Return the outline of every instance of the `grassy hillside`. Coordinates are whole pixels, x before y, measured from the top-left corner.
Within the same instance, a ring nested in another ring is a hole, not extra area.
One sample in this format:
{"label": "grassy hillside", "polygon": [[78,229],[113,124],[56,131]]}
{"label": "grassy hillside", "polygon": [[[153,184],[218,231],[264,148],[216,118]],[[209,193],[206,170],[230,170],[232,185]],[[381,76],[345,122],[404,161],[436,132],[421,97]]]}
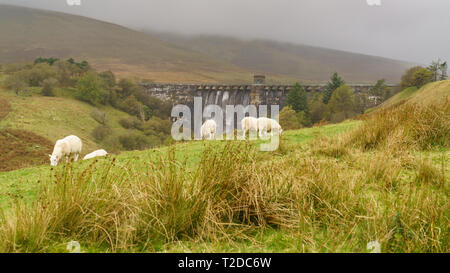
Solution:
{"label": "grassy hillside", "polygon": [[415,87],[409,87],[395,95],[377,107],[377,109],[385,108],[399,103],[406,102],[428,104],[433,104],[450,98],[450,80],[444,80],[446,81],[441,81],[430,83],[426,85],[419,89]]}
{"label": "grassy hillside", "polygon": [[[7,101],[12,110],[2,119],[0,119],[0,129],[8,128],[24,130],[36,134],[49,140],[53,143],[57,140],[68,135],[73,134],[79,136],[83,142],[83,155],[101,147],[102,146],[95,142],[91,134],[92,130],[99,125],[91,116],[91,112],[96,108],[91,105],[68,97],[45,97],[40,95],[32,94],[28,96],[17,96],[11,91],[6,91],[0,87],[0,101]],[[119,123],[119,119],[130,117],[128,114],[108,106],[100,107],[101,110],[105,111],[109,120],[109,126],[118,134],[125,132],[125,130]]]}
{"label": "grassy hillside", "polygon": [[30,61],[40,56],[47,57],[86,59],[99,70],[110,70],[125,77],[137,77],[151,79],[155,81],[186,82],[251,81],[251,73],[226,62],[192,51],[180,48],[152,36],[117,25],[74,15],[5,5],[0,5],[0,63],[14,62],[23,60]]}
{"label": "grassy hillside", "polygon": [[111,70],[122,77],[148,79],[158,82],[173,82],[246,83],[251,82],[253,73],[267,73],[269,83],[291,83],[297,80],[310,81],[327,81],[332,73],[338,71],[348,82],[373,82],[383,77],[392,82],[398,82],[403,71],[410,65],[406,63],[388,59],[308,46],[279,43],[268,41],[252,41],[248,42],[230,38],[206,36],[188,38],[170,35],[157,36],[136,31],[117,25],[74,15],[5,5],[0,5],[0,36],[3,40],[0,44],[0,63],[14,62],[23,60],[30,61],[38,57],[50,57],[86,59],[98,70]]}
{"label": "grassy hillside", "polygon": [[195,36],[191,37],[172,34],[154,34],[180,47],[199,52],[205,55],[224,60],[240,67],[255,71],[263,71],[267,73],[285,75],[306,81],[327,81],[332,73],[337,72],[346,80],[350,82],[373,82],[384,77],[389,82],[394,83],[398,82],[402,74],[411,64],[390,59],[304,45],[300,45],[263,40],[246,41],[228,37],[210,36]]}

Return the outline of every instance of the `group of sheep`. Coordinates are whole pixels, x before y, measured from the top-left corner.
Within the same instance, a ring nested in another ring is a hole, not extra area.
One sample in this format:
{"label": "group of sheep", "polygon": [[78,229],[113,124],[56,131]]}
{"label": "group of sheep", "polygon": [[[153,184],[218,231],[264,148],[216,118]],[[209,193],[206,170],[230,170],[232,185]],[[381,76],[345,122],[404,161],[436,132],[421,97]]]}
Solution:
{"label": "group of sheep", "polygon": [[[73,155],[74,161],[77,161],[81,153],[82,147],[82,142],[80,138],[74,135],[70,135],[62,139],[57,140],[53,150],[53,154],[49,155],[50,159],[50,166],[56,166],[64,156],[68,162],[69,157]],[[104,156],[108,154],[105,150],[101,149],[86,155],[83,159],[84,160],[90,159],[95,157]]]}
{"label": "group of sheep", "polygon": [[[64,156],[68,162],[69,157],[73,155],[74,161],[77,161],[82,149],[82,142],[80,138],[71,134],[63,139],[57,140],[52,153],[50,156],[50,166],[56,166]],[[246,117],[240,121],[244,138],[248,131],[259,131],[259,137],[264,138],[270,130],[272,135],[276,131],[280,136],[282,132],[281,125],[275,120],[264,117],[258,118],[250,117]],[[216,128],[217,126],[215,121],[209,118],[201,127],[201,135],[202,139],[214,139],[216,132]],[[105,150],[101,149],[86,155],[83,159],[84,160],[90,159],[95,157],[104,156],[108,154]]]}
{"label": "group of sheep", "polygon": [[[249,131],[259,132],[259,136],[262,138],[266,137],[268,132],[270,131],[272,135],[276,132],[281,135],[283,130],[280,125],[275,119],[271,119],[266,117],[254,118],[256,117],[246,117],[241,120],[242,133],[245,138],[246,133]],[[201,139],[214,139],[216,131],[217,126],[215,121],[211,119],[205,121],[201,128]]]}

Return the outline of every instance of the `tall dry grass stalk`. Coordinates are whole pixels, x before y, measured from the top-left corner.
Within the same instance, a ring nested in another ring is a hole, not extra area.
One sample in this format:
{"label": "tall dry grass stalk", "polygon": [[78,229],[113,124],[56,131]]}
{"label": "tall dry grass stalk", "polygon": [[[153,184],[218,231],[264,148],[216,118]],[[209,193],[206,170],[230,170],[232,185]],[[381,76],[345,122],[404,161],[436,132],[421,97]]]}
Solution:
{"label": "tall dry grass stalk", "polygon": [[277,176],[277,165],[260,166],[255,160],[256,151],[248,143],[228,144],[220,150],[207,149],[195,171],[188,170],[186,165],[175,159],[175,151],[169,150],[167,157],[162,156],[158,161],[146,163],[145,173],[128,165],[117,165],[114,160],[103,163],[95,162],[82,171],[76,171],[73,164],[67,164],[64,168],[54,172],[39,194],[39,198],[30,207],[17,203],[10,213],[4,213],[1,227],[2,251],[12,252],[17,251],[46,251],[45,245],[50,242],[71,238],[106,246],[112,251],[125,250],[133,248],[147,248],[155,242],[194,238],[216,239],[225,236],[229,227],[276,226],[294,227],[295,223],[294,219],[298,215],[291,190],[292,182]]}

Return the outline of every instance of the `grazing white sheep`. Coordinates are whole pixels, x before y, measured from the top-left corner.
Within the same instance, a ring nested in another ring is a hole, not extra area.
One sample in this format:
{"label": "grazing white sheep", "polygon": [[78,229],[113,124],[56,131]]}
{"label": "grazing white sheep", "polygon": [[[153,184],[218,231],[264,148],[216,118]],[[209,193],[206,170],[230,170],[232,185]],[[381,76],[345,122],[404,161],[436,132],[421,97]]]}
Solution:
{"label": "grazing white sheep", "polygon": [[272,136],[276,131],[281,137],[283,131],[280,124],[279,124],[277,120],[273,119],[270,119],[271,123],[271,132]]}
{"label": "grazing white sheep", "polygon": [[258,131],[258,127],[257,118],[251,117],[246,117],[241,120],[241,126],[243,134],[244,139],[245,138],[247,131],[253,131],[257,132]]}
{"label": "grazing white sheep", "polygon": [[49,154],[50,160],[50,165],[52,166],[56,166],[62,157],[66,157],[66,163],[68,160],[69,156],[74,156],[74,161],[77,161],[79,156],[81,153],[82,146],[82,142],[81,139],[76,136],[72,135],[68,136],[63,139],[57,140],[52,154],[50,156]]}
{"label": "grazing white sheep", "polygon": [[216,131],[216,126],[217,126],[215,121],[211,119],[208,120],[207,119],[201,127],[201,138],[204,139],[214,139],[214,138]]}
{"label": "grazing white sheep", "polygon": [[108,154],[104,149],[100,149],[86,155],[85,156],[83,159],[84,160],[90,159],[92,158],[104,156],[108,155]]}
{"label": "grazing white sheep", "polygon": [[257,124],[260,138],[266,137],[268,132],[270,131],[271,133],[272,136],[276,130],[280,136],[282,133],[282,129],[278,122],[276,120],[267,118],[268,117],[260,117],[259,119],[258,117]]}

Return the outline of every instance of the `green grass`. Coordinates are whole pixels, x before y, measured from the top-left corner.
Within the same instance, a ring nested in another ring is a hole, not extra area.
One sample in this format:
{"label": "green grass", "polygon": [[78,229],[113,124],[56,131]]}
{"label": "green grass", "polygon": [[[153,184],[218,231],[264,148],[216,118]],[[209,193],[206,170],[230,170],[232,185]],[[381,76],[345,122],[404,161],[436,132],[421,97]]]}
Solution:
{"label": "green grass", "polygon": [[368,112],[389,107],[403,102],[409,102],[425,104],[433,104],[450,98],[450,80],[434,82],[427,84],[419,89],[415,87],[410,87],[405,89],[392,97],[377,107],[369,109]]}
{"label": "green grass", "polygon": [[[12,91],[6,91],[0,87],[0,98],[8,101],[12,109],[10,113],[4,119],[0,120],[0,128],[11,128],[27,130],[44,137],[53,142],[66,136],[72,134],[76,135],[82,139],[83,143],[83,154],[87,154],[94,150],[101,148],[99,144],[95,142],[91,134],[92,130],[99,125],[90,115],[95,108],[93,105],[70,98],[70,90],[62,90],[56,91],[66,96],[62,97],[44,97],[40,95],[34,94],[27,96],[16,96]],[[100,106],[99,109],[106,112],[109,120],[109,126],[118,134],[127,132],[119,123],[120,119],[130,117],[127,113],[122,112],[109,106]]]}
{"label": "green grass", "polygon": [[[348,121],[341,124],[291,131],[286,131],[283,135],[282,150],[270,153],[258,152],[261,164],[275,164],[274,168],[287,172],[284,176],[299,179],[301,187],[307,187],[299,192],[314,192],[321,201],[315,205],[315,212],[308,218],[311,212],[307,207],[299,228],[287,228],[266,226],[260,227],[255,226],[228,228],[226,232],[235,239],[227,239],[218,234],[213,237],[185,238],[152,241],[151,245],[112,249],[108,242],[96,243],[80,239],[83,252],[98,252],[146,251],[155,252],[355,252],[365,252],[365,243],[372,240],[381,240],[384,252],[448,251],[447,231],[440,235],[440,245],[424,241],[420,247],[421,235],[414,240],[391,237],[389,231],[395,223],[395,215],[400,213],[404,223],[408,223],[410,232],[428,232],[428,228],[424,226],[419,231],[415,225],[441,219],[448,222],[448,216],[436,214],[439,209],[442,213],[445,197],[449,194],[446,179],[449,173],[449,148],[426,151],[418,151],[398,156],[379,151],[369,152],[350,149],[348,156],[337,158],[326,153],[316,153],[314,149],[323,149],[321,142],[331,139],[360,127],[361,121]],[[170,156],[169,150],[175,149],[174,162],[185,162],[187,170],[196,170],[202,162],[206,151],[227,149],[228,141],[194,141],[176,144],[173,148],[166,147],[138,152],[125,152],[115,157],[116,171],[135,172],[137,176],[146,177],[149,164],[159,164],[160,160],[167,160]],[[39,189],[51,180],[49,176],[63,172],[64,166],[59,166],[53,171],[48,165],[32,168],[0,173],[1,209],[9,211],[13,203],[30,204],[36,200]],[[65,252],[65,242],[75,239],[68,235],[53,241],[44,248],[46,252]],[[74,174],[89,169],[89,165],[102,166],[112,160],[103,157],[96,164],[91,161],[74,163]],[[437,211],[429,211],[430,217],[439,217],[434,220],[422,218],[408,218],[419,210],[425,212],[430,209]],[[407,188],[411,199],[403,199]],[[254,141],[251,145],[256,148],[262,141]],[[408,183],[415,182],[413,189]],[[309,188],[315,184],[320,188]],[[442,225],[442,220],[438,221],[436,225]],[[366,204],[362,208],[360,202]],[[311,195],[305,195],[306,200]]]}
{"label": "green grass", "polygon": [[[6,172],[0,172],[0,192],[6,195],[22,193],[26,199],[33,198],[36,189],[38,185],[36,181],[47,179],[51,173],[52,166],[47,165]],[[324,126],[284,132],[283,139],[289,144],[305,144],[320,135],[327,136],[332,136],[349,130],[356,127],[361,122],[357,121],[348,121],[341,124],[329,125]],[[193,141],[190,142],[174,144],[177,150],[176,155],[177,160],[187,159],[187,167],[193,168],[199,163],[202,153],[205,148],[205,141]],[[142,151],[137,151],[123,152],[117,156],[118,161],[125,165],[129,162],[141,163],[146,162],[151,162],[158,159],[159,156],[166,156],[169,147],[163,147]],[[83,170],[90,162],[79,162],[76,167]],[[6,200],[12,200],[6,197],[0,200],[0,206],[7,206]],[[222,141],[213,143],[219,147],[223,147],[226,142]],[[258,140],[253,142],[254,147],[264,142],[263,141]]]}
{"label": "green grass", "polygon": [[407,88],[395,95],[382,104],[382,107],[385,107],[393,105],[405,100],[409,99],[412,95],[416,93],[418,89],[417,87],[410,87],[408,88]]}
{"label": "green grass", "polygon": [[[448,180],[450,162],[448,101],[435,102],[433,97],[433,103],[408,103],[374,112],[361,121],[348,121],[338,124],[284,132],[278,150],[273,152],[262,152],[257,149],[263,141],[192,141],[140,152],[126,152],[111,157],[60,165],[55,168],[44,166],[0,173],[0,224],[0,252],[65,252],[66,242],[73,240],[81,241],[82,251],[89,252],[367,252],[366,243],[376,240],[380,242],[383,252],[446,252],[450,251],[448,198],[450,191]],[[439,87],[445,91],[427,89],[434,94],[447,94],[445,82]]]}

